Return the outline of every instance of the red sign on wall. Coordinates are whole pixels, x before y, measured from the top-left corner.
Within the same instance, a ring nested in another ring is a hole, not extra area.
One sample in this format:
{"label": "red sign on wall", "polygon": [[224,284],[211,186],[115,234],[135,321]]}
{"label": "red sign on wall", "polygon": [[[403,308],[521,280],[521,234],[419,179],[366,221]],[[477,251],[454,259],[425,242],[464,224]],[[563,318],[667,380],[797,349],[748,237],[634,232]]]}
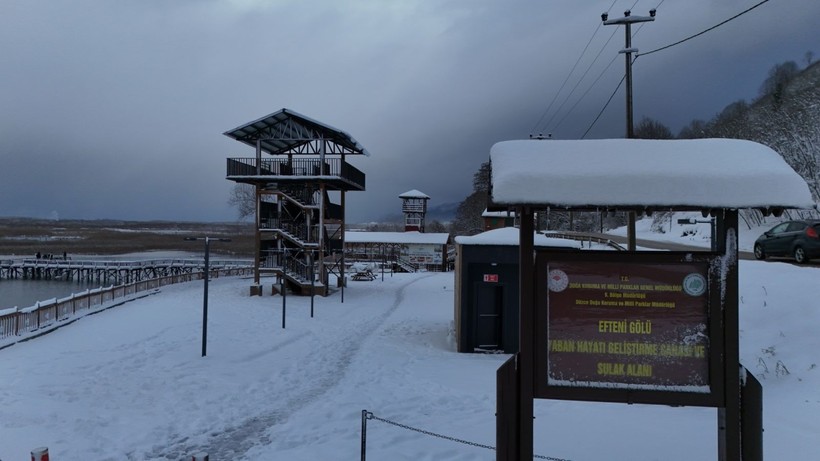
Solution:
{"label": "red sign on wall", "polygon": [[499,279],[497,274],[484,274],[483,276],[483,280],[484,282],[488,282],[497,283]]}

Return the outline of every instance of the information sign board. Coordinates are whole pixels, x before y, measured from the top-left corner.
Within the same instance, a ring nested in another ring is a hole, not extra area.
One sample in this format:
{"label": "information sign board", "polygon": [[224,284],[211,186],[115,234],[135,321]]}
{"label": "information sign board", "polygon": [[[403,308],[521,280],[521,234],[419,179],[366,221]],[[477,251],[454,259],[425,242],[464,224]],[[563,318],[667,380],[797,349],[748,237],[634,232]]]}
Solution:
{"label": "information sign board", "polygon": [[543,371],[536,376],[546,394],[555,389],[601,389],[618,392],[655,391],[709,395],[714,394],[712,375],[719,365],[720,352],[714,349],[713,332],[718,329],[710,315],[713,291],[708,259],[689,260],[678,254],[663,254],[614,259],[607,251],[580,256],[564,253],[539,252],[536,291],[538,368]]}

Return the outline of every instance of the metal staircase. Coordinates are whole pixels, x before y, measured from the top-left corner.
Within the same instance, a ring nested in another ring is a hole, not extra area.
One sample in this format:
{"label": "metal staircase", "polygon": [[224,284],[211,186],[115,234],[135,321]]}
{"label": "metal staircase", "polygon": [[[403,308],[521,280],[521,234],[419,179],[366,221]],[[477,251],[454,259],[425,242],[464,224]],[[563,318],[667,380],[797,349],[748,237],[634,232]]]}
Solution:
{"label": "metal staircase", "polygon": [[[335,251],[334,239],[341,225],[334,221],[331,209],[335,206],[325,194],[325,200],[319,200],[321,192],[317,190],[310,184],[295,184],[269,191],[274,198],[266,208],[265,216],[260,216],[260,229],[271,235],[272,239],[264,240],[261,249],[264,269],[280,274],[285,278],[288,288],[300,294],[308,294],[310,290],[325,289],[324,284],[317,280],[317,269],[316,264],[320,259],[325,260]],[[324,225],[320,230],[319,213],[323,211]]]}

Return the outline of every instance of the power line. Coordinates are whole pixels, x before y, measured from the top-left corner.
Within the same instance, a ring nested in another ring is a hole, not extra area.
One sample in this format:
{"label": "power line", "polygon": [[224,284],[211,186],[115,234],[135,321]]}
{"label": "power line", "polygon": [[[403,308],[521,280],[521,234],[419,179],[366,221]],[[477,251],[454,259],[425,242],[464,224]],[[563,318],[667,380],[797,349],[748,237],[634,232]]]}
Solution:
{"label": "power line", "polygon": [[555,94],[548,106],[538,120],[533,128],[534,133],[552,107],[558,96],[561,92],[579,63],[598,31],[602,27],[600,23],[595,30],[584,48],[570,71],[563,82],[559,89]]}
{"label": "power line", "polygon": [[[603,75],[613,63],[614,59],[609,63],[581,96],[576,101],[564,115],[559,120],[555,126],[551,125],[552,122],[572,96],[600,57],[602,53],[617,32],[617,30],[613,30],[613,32],[601,48],[598,53],[578,80],[565,98],[544,126],[546,131],[555,131],[562,125],[563,121],[567,119],[578,105],[594,87]],[[632,5],[627,11],[631,11],[638,4],[640,0],[635,0]],[[607,12],[611,10],[615,3],[614,1]]]}
{"label": "power line", "polygon": [[[599,23],[582,51],[578,57],[575,63],[563,82],[559,89],[555,94],[547,107],[532,129],[532,132],[536,132],[539,126],[550,110],[574,71],[586,52],[597,33],[603,25]],[[613,1],[609,8],[611,10],[612,8],[618,0],[613,0]],[[549,121],[545,126],[549,124]]]}
{"label": "power line", "polygon": [[598,53],[593,60],[589,65],[565,98],[544,126],[546,129],[550,126],[552,122],[561,110],[584,79],[593,66],[597,61],[608,44],[612,39],[617,31],[616,29],[610,36],[601,48]]}
{"label": "power line", "polygon": [[581,96],[575,103],[559,121],[553,130],[557,130],[569,116],[580,103],[594,87],[597,83],[616,60],[619,57],[616,54],[609,63]]}
{"label": "power line", "polygon": [[762,1],[751,7],[735,15],[730,18],[725,20],[718,24],[700,32],[674,43],[664,46],[660,48],[643,53],[636,54],[636,57],[650,54],[667,49],[697,37],[717,28],[741,16],[766,3],[771,0],[762,0]]}
{"label": "power line", "polygon": [[593,121],[588,128],[581,137],[581,139],[585,138],[585,137],[599,119],[614,97],[617,93],[620,87],[623,83],[626,78],[626,75],[624,75],[611,95],[601,110]]}

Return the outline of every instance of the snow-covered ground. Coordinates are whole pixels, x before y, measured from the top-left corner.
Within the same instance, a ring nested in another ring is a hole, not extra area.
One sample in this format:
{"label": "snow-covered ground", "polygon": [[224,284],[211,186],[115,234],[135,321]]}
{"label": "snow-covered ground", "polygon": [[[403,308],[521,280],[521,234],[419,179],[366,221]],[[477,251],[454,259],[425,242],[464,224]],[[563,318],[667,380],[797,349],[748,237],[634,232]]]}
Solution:
{"label": "snow-covered ground", "polygon": [[[670,224],[668,220],[663,227],[663,232],[656,232],[651,229],[653,218],[647,218],[636,220],[636,234],[638,238],[662,242],[669,242],[696,246],[709,247],[711,243],[711,225],[707,222],[710,218],[705,218],[698,212],[676,212]],[[738,249],[742,251],[753,251],[754,242],[762,234],[784,220],[784,218],[767,217],[765,224],[751,227],[740,221],[739,226]],[[626,236],[627,232],[626,226],[606,232],[613,235]],[[678,224],[678,219],[694,219],[697,224]]]}
{"label": "snow-covered ground", "polygon": [[[209,286],[208,357],[201,358],[202,282],[163,287],[160,293],[87,317],[47,335],[0,350],[0,460],[28,459],[31,449],[47,445],[54,460],[181,460],[199,451],[209,452],[211,460],[347,460],[360,458],[362,409],[378,417],[435,433],[488,445],[495,445],[495,374],[507,355],[456,353],[453,335],[453,273],[378,274],[376,281],[351,282],[342,304],[338,292],[326,298],[315,298],[315,317],[310,319],[310,298],[286,297],[287,328],[282,328],[282,299],[278,296],[248,297],[249,279],[214,278]],[[820,269],[775,262],[740,261],[741,359],[764,386],[765,459],[817,460],[817,436],[820,432],[820,371],[818,367],[820,312]],[[712,409],[536,400],[535,453],[570,460],[693,461],[717,459],[716,411]],[[446,440],[372,419],[367,422],[367,458],[374,460],[492,460],[494,451]]]}

